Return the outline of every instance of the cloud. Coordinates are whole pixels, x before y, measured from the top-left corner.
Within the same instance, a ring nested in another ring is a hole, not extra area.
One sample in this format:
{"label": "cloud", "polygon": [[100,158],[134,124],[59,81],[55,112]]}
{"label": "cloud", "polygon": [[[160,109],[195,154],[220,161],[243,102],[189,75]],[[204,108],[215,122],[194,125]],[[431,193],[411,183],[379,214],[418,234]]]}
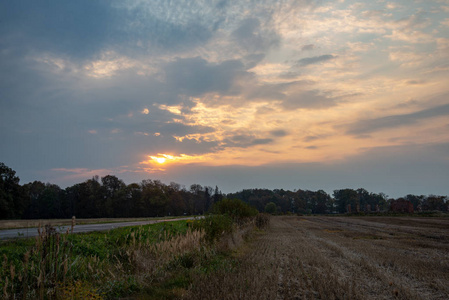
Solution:
{"label": "cloud", "polygon": [[227,138],[223,139],[221,148],[235,147],[242,148],[247,148],[258,145],[270,144],[270,143],[274,142],[274,140],[270,138],[258,138],[254,136],[256,135],[241,133],[237,133],[239,134],[232,135]]}
{"label": "cloud", "polygon": [[[16,2],[3,3],[1,9],[2,13],[2,27],[1,36],[9,40],[9,44],[29,50],[49,51],[63,53],[81,59],[91,57],[105,47],[110,41],[113,32],[117,32],[123,20],[109,4],[105,2],[82,1],[68,3],[47,1],[31,2],[25,4]],[[124,38],[122,36],[114,36],[116,40]]]}
{"label": "cloud", "polygon": [[351,124],[347,125],[346,133],[353,135],[361,135],[371,133],[382,130],[387,129],[395,128],[397,127],[415,124],[420,121],[423,120],[436,117],[449,115],[449,104],[445,104],[416,112],[407,114],[393,115],[374,119],[362,120],[356,122]]}
{"label": "cloud", "polygon": [[185,153],[191,155],[199,155],[208,153],[213,152],[215,148],[217,148],[219,144],[218,141],[207,141],[202,138],[198,139],[193,139],[185,138],[181,140],[183,141],[179,141],[175,144],[173,149],[171,149],[171,153],[180,154]]}
{"label": "cloud", "polygon": [[[214,164],[237,162],[247,165],[278,161],[330,161],[356,151],[361,141],[356,139],[380,130],[413,124],[439,116],[446,117],[448,39],[443,38],[446,21],[440,4],[417,1],[396,11],[385,10],[386,2],[363,2],[363,8],[344,2],[314,1],[200,1],[178,0],[175,5],[170,1],[119,0],[95,2],[84,0],[68,3],[43,0],[25,4],[14,1],[0,1],[0,137],[3,142],[0,157],[21,172],[28,169],[45,170],[60,168],[86,170],[115,170],[114,166],[128,165],[130,171],[148,155],[167,153],[214,157]],[[394,142],[390,136],[371,136],[370,145],[405,142],[414,139],[413,133]],[[364,115],[392,108],[387,117],[362,120]],[[445,139],[444,127],[439,133],[429,134],[428,140]],[[446,99],[428,100],[426,95],[446,93]],[[353,136],[338,138],[342,131]],[[396,99],[420,99],[414,103]],[[293,149],[300,150],[303,155],[296,157]],[[265,170],[281,171],[270,167]],[[442,152],[431,152],[442,156]]]}
{"label": "cloud", "polygon": [[165,123],[161,124],[157,124],[155,127],[160,134],[165,135],[170,135],[185,136],[191,134],[202,134],[214,132],[216,130],[213,128],[208,126],[196,125],[187,125],[180,123]]}
{"label": "cloud", "polygon": [[304,45],[301,47],[301,51],[310,51],[315,49],[317,47],[313,44],[306,44],[308,45]]}
{"label": "cloud", "polygon": [[280,129],[278,130],[274,130],[270,132],[270,134],[276,137],[284,137],[288,135],[288,132],[284,130]]}
{"label": "cloud", "polygon": [[304,143],[305,142],[310,142],[326,138],[327,137],[329,136],[327,135],[310,135],[303,138]]}
{"label": "cloud", "polygon": [[307,66],[312,64],[316,64],[322,62],[334,59],[337,57],[333,55],[322,55],[320,56],[310,57],[301,59],[297,61],[297,64],[300,66]]}
{"label": "cloud", "polygon": [[338,104],[339,98],[331,97],[324,94],[317,90],[300,90],[302,91],[297,91],[288,96],[285,100],[282,101],[282,106],[286,109],[325,109],[329,108]]}
{"label": "cloud", "polygon": [[238,46],[243,48],[250,52],[266,52],[269,48],[278,46],[280,42],[280,37],[273,31],[267,28],[261,28],[261,25],[259,19],[252,17],[254,18],[248,18],[241,21],[238,28],[233,31],[232,35],[236,42]]}
{"label": "cloud", "polygon": [[236,94],[241,90],[237,80],[246,80],[251,79],[253,75],[245,70],[243,63],[238,60],[229,60],[218,64],[208,63],[205,59],[198,57],[192,58],[179,58],[174,61],[167,64],[164,69],[166,78],[165,83],[172,89],[174,88],[178,93],[190,96],[199,96],[208,92],[219,92],[225,94]]}
{"label": "cloud", "polygon": [[205,165],[181,166],[172,174],[162,175],[162,180],[179,182],[183,184],[191,184],[200,181],[204,184],[213,186],[217,184],[223,192],[233,192],[248,188],[291,189],[304,189],[315,190],[322,189],[331,194],[335,189],[350,188],[356,189],[362,187],[371,192],[378,193],[382,192],[392,197],[399,197],[409,194],[432,194],[448,195],[447,180],[449,173],[449,160],[441,157],[440,153],[444,150],[447,156],[447,142],[442,144],[420,145],[408,145],[367,149],[354,156],[334,163],[275,163],[252,167],[244,165],[229,165],[220,167]]}
{"label": "cloud", "polygon": [[425,80],[407,80],[405,83],[408,85],[423,85],[427,83],[427,81]]}
{"label": "cloud", "polygon": [[253,85],[246,86],[246,90],[244,92],[245,97],[249,100],[255,99],[276,100],[284,99],[286,96],[284,92],[290,84],[283,84],[285,83],[279,84],[259,84],[258,85],[256,81]]}

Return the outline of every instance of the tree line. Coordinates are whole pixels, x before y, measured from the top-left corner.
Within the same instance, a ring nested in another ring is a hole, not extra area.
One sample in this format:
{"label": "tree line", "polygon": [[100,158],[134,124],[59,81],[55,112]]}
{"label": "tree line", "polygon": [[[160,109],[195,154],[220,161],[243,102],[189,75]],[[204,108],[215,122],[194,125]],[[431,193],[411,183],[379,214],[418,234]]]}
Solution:
{"label": "tree line", "polygon": [[[449,205],[449,198],[446,196],[428,195],[430,196],[418,195],[420,196],[410,194],[397,199],[389,198],[385,193],[372,193],[363,188],[355,189],[346,188],[344,189],[334,190],[332,196],[322,190],[314,191],[298,189],[294,191],[279,189],[246,189],[236,193],[226,194],[230,198],[237,198],[254,206],[260,211],[264,211],[283,214],[288,213],[313,214],[329,214],[353,212],[383,212],[392,210],[391,205],[395,200],[408,201],[412,204],[415,211],[448,211]],[[348,211],[348,206],[352,210]]]}
{"label": "tree line", "polygon": [[[349,204],[355,212],[356,207],[364,208],[369,207],[372,211],[376,207],[382,211],[387,211],[392,200],[382,193],[371,193],[362,188],[356,190],[352,189],[345,189],[335,190],[332,196],[322,190],[312,191],[299,189],[294,191],[279,189],[245,189],[239,192],[223,195],[217,186],[215,188],[194,184],[187,188],[176,183],[165,184],[158,180],[144,180],[139,183],[126,184],[120,179],[113,175],[108,175],[101,178],[97,176],[85,181],[63,189],[54,184],[35,181],[20,186],[20,180],[15,171],[8,167],[4,163],[0,163],[0,219],[25,219],[68,218],[75,216],[80,218],[125,217],[143,217],[191,215],[203,214],[209,210],[213,203],[220,201],[224,198],[239,199],[255,207],[260,211],[268,211],[274,213],[300,213],[311,214],[346,213]],[[436,210],[447,211],[449,202],[447,196],[406,195],[403,199],[411,202],[416,210]]]}
{"label": "tree line", "polygon": [[15,171],[8,167],[4,163],[0,163],[0,219],[7,219],[68,218],[75,216],[82,218],[123,217],[149,217],[175,215],[197,215],[206,213],[213,203],[221,200],[224,195],[216,188],[194,184],[187,188],[176,183],[165,184],[158,180],[144,180],[140,183],[126,184],[116,176],[108,175],[101,178],[97,176],[78,184],[62,189],[58,185],[36,181],[21,185],[19,183],[19,177],[15,175]]}

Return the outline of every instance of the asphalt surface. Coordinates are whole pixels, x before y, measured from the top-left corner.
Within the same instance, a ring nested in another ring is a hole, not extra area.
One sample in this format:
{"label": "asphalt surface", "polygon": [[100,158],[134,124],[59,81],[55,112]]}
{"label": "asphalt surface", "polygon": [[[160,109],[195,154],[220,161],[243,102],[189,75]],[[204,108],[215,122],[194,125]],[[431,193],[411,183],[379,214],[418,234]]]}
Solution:
{"label": "asphalt surface", "polygon": [[[123,227],[131,226],[135,226],[158,223],[163,222],[168,222],[182,220],[193,219],[191,216],[186,218],[166,219],[143,221],[128,222],[95,224],[77,225],[74,228],[73,233],[78,233],[98,231],[105,231],[116,228]],[[0,240],[16,238],[21,238],[33,237],[38,235],[38,228],[23,228],[21,229],[16,229],[0,230]],[[56,232],[64,233],[68,230],[70,231],[71,226],[55,226]]]}

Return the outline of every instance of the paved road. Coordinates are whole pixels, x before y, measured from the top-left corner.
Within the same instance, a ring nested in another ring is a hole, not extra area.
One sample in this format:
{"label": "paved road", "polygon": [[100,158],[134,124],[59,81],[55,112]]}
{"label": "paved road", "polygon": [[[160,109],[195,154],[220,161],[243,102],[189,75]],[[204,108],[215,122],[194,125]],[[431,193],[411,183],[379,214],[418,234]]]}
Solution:
{"label": "paved road", "polygon": [[[95,231],[103,231],[121,227],[142,225],[151,224],[162,222],[168,222],[180,220],[194,219],[191,217],[187,217],[185,218],[168,219],[164,219],[145,221],[126,222],[114,223],[93,224],[79,225],[74,226],[74,233],[90,232]],[[38,235],[38,228],[24,228],[20,229],[16,229],[0,230],[0,240],[4,239],[8,239],[20,237],[33,237]],[[70,226],[55,226],[58,232],[65,233],[69,229],[70,231]]]}

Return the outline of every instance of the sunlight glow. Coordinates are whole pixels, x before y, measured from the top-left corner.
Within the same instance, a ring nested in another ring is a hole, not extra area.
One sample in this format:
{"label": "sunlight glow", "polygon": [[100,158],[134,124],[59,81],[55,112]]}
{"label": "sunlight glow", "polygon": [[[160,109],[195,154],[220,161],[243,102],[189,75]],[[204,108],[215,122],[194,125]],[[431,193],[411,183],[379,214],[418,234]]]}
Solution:
{"label": "sunlight glow", "polygon": [[159,171],[165,171],[168,165],[175,164],[180,164],[199,163],[207,161],[212,158],[208,156],[190,156],[185,154],[181,154],[177,156],[170,155],[168,154],[164,154],[158,153],[157,156],[152,156],[150,155],[148,159],[139,163],[140,165],[144,165],[143,169],[147,172],[151,173]]}
{"label": "sunlight glow", "polygon": [[157,159],[156,157],[156,161],[160,164],[162,164],[167,160],[163,157],[159,157]]}

